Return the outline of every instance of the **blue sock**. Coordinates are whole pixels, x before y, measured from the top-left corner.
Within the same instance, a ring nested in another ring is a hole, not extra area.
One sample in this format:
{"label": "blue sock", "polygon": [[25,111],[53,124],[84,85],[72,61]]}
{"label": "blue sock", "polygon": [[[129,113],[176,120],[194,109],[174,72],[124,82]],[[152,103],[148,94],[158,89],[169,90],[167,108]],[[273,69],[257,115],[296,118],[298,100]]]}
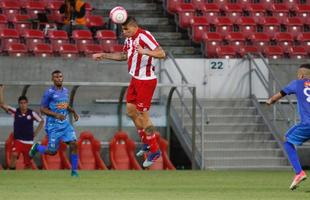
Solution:
{"label": "blue sock", "polygon": [[40,145],[39,146],[38,144],[37,151],[41,153],[39,154],[44,154],[46,150],[46,146]]}
{"label": "blue sock", "polygon": [[293,144],[289,142],[285,142],[284,145],[285,150],[288,156],[289,160],[293,167],[296,174],[299,174],[302,170],[302,168],[300,164],[296,149],[295,148]]}
{"label": "blue sock", "polygon": [[71,154],[70,158],[71,157],[72,172],[73,171],[77,171],[78,167],[78,155],[76,154]]}

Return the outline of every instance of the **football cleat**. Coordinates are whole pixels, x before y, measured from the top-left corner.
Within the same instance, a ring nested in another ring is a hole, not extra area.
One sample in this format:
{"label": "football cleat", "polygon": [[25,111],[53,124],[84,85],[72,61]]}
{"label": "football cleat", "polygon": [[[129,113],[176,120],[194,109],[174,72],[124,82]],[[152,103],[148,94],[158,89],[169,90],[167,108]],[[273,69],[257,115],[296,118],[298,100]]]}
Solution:
{"label": "football cleat", "polygon": [[159,158],[161,154],[160,150],[158,150],[154,153],[149,153],[146,160],[143,162],[143,167],[145,168],[149,167]]}
{"label": "football cleat", "polygon": [[139,150],[136,154],[137,157],[140,157],[144,155],[144,154],[149,152],[150,148],[151,147],[147,144],[143,144],[142,149]]}
{"label": "football cleat", "polygon": [[74,177],[79,177],[79,175],[77,171],[76,170],[72,170],[71,172],[71,176]]}
{"label": "football cleat", "polygon": [[307,179],[307,176],[305,172],[303,171],[302,170],[299,174],[295,175],[295,176],[292,183],[290,187],[291,190],[295,190],[299,185],[301,182]]}

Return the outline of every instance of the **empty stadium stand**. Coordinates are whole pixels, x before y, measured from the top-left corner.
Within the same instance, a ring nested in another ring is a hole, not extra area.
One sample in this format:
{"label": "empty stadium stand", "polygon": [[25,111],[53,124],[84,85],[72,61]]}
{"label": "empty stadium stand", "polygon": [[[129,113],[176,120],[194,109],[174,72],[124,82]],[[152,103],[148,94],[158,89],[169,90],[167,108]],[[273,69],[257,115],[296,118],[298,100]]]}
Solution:
{"label": "empty stadium stand", "polygon": [[[297,1],[294,3],[282,3],[270,1],[250,1],[244,2],[240,5],[237,1],[213,1],[195,0],[191,1],[175,0],[166,0],[166,11],[170,14],[178,17],[178,26],[183,29],[188,30],[191,39],[196,43],[200,43],[203,45],[204,53],[206,57],[236,57],[242,57],[241,46],[236,46],[232,47],[227,36],[233,32],[238,32],[240,35],[239,41],[242,40],[244,44],[243,46],[250,47],[252,53],[262,53],[269,58],[278,58],[282,57],[291,58],[297,58],[293,53],[287,53],[296,47],[300,50],[307,47],[297,39],[301,34],[309,32],[309,5],[304,1]],[[267,35],[272,46],[265,51],[260,48],[255,49],[256,43],[251,40],[252,35],[262,32]],[[216,51],[212,50],[212,44],[206,35],[213,32],[219,33],[223,39],[221,41],[224,46],[219,47]],[[286,41],[286,46],[281,45],[284,40],[276,36],[284,33],[291,36],[290,42]],[[302,53],[303,57],[309,57],[309,51],[306,50],[306,53]],[[234,54],[227,55],[229,50],[234,50]],[[281,56],[277,55],[281,52],[286,54]]]}

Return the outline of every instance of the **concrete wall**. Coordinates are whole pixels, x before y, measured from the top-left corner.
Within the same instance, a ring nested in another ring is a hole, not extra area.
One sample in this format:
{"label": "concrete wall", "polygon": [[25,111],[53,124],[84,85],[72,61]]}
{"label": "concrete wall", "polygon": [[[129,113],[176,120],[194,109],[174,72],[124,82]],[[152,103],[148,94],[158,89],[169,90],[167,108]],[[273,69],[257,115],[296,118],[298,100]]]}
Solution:
{"label": "concrete wall", "polygon": [[[188,81],[190,83],[195,85],[197,89],[197,94],[198,98],[248,98],[250,95],[249,70],[249,63],[247,60],[237,59],[175,59]],[[175,83],[181,83],[181,77],[170,59],[166,59],[162,64],[162,68],[167,70],[172,77]],[[262,85],[255,74],[252,74],[252,92],[260,98],[266,98],[267,94]],[[161,79],[163,82],[170,83],[167,77],[163,72]],[[268,70],[263,67],[261,69],[265,76],[268,77]],[[255,60],[259,65],[264,66],[261,60]],[[190,97],[189,93],[186,93],[187,97]]]}

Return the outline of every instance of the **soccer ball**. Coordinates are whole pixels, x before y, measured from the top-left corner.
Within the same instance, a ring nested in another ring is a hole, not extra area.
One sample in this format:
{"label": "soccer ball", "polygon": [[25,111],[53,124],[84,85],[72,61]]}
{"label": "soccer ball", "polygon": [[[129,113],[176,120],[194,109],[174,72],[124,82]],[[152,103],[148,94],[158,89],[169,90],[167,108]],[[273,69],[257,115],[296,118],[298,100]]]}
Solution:
{"label": "soccer ball", "polygon": [[114,8],[110,11],[110,18],[113,22],[117,24],[121,24],[125,22],[127,19],[127,12],[123,7],[119,6],[118,6]]}

